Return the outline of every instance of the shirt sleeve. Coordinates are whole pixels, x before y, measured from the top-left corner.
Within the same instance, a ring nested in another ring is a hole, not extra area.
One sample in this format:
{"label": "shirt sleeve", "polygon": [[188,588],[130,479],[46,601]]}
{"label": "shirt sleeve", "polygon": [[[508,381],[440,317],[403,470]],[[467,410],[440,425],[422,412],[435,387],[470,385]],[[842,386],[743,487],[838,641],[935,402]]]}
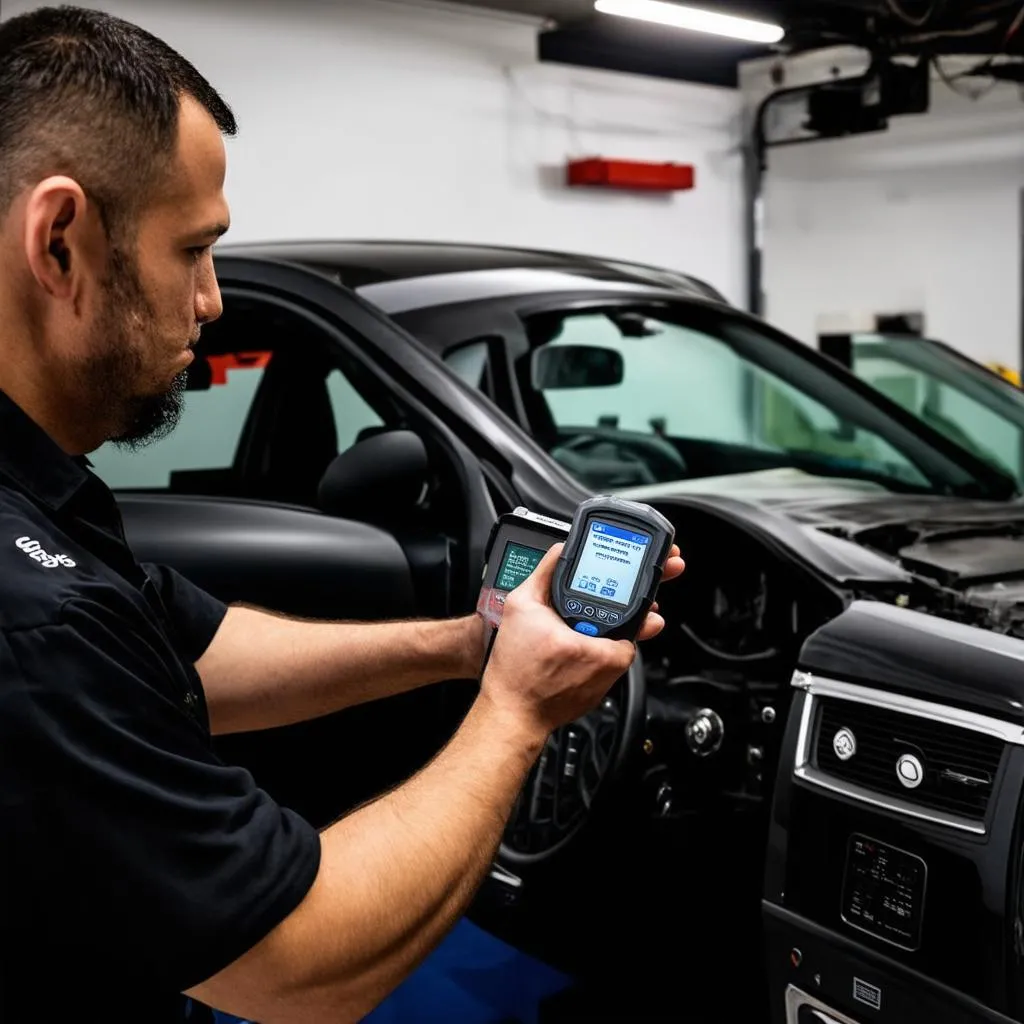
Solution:
{"label": "shirt sleeve", "polygon": [[64,606],[59,623],[0,636],[0,763],[4,788],[0,801],[5,832],[0,857],[7,878],[19,878],[19,894],[5,903],[6,925],[17,931],[17,915],[29,915],[36,935],[42,925],[54,948],[37,953],[58,964],[73,955],[83,969],[93,965],[98,978],[123,973],[180,992],[217,973],[261,940],[301,903],[320,870],[320,841],[313,827],[258,788],[248,771],[219,762],[203,730],[172,697],[167,652],[140,621],[129,621],[97,601],[77,599]]}
{"label": "shirt sleeve", "polygon": [[198,661],[211,643],[227,612],[227,605],[193,583],[179,572],[169,566],[146,563],[142,566],[159,593],[183,646],[183,651],[192,662]]}

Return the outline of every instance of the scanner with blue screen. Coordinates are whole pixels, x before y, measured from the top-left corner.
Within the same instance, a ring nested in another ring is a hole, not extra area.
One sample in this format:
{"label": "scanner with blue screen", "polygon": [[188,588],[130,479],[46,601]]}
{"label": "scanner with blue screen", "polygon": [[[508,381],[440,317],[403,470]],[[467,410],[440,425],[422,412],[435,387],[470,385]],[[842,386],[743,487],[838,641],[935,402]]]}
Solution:
{"label": "scanner with blue screen", "polygon": [[666,518],[648,505],[607,496],[600,496],[580,503],[552,580],[552,602],[555,609],[570,626],[584,635],[635,640],[654,601],[666,561],[674,543],[674,527]]}
{"label": "scanner with blue screen", "polygon": [[495,630],[500,623],[505,597],[531,574],[547,550],[558,540],[566,543],[553,577],[552,606],[569,625],[584,635],[635,640],[654,599],[666,561],[674,542],[674,528],[666,518],[649,506],[604,495],[581,503],[571,524],[519,509],[498,519],[490,538],[478,610]]}

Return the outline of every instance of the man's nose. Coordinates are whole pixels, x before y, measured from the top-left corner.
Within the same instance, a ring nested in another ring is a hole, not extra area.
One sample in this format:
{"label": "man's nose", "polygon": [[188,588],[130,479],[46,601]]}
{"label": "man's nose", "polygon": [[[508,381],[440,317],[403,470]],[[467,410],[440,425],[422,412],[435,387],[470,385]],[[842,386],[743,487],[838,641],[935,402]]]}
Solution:
{"label": "man's nose", "polygon": [[212,260],[208,260],[207,267],[199,280],[195,303],[195,313],[197,321],[200,325],[206,324],[219,318],[223,311],[223,303],[218,281],[212,265]]}

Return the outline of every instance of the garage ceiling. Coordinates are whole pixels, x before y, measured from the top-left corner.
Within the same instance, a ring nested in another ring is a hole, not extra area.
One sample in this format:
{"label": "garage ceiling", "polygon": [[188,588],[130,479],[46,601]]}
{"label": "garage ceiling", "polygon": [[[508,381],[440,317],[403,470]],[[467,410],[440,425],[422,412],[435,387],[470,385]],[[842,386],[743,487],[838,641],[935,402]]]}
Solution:
{"label": "garage ceiling", "polygon": [[452,0],[457,3],[549,18],[559,21],[570,21],[585,18],[593,13],[593,0]]}
{"label": "garage ceiling", "polygon": [[[781,24],[788,30],[784,45],[788,51],[818,48],[843,42],[877,47],[880,39],[899,52],[996,54],[1004,51],[1024,55],[1023,0],[762,0],[688,0],[692,5]],[[763,47],[595,13],[593,0],[453,0],[457,3],[548,18],[552,25],[540,34],[539,49],[543,60],[733,87],[737,84],[737,65],[743,60],[773,52]]]}
{"label": "garage ceiling", "polygon": [[[736,86],[736,66],[740,60],[766,52],[763,48],[724,39],[685,32],[667,32],[664,28],[646,23],[596,14],[593,0],[454,0],[458,3],[548,18],[552,24],[540,37],[540,58],[545,60],[724,86]],[[718,9],[744,7],[756,10],[757,4],[715,4],[704,2],[704,6]]]}

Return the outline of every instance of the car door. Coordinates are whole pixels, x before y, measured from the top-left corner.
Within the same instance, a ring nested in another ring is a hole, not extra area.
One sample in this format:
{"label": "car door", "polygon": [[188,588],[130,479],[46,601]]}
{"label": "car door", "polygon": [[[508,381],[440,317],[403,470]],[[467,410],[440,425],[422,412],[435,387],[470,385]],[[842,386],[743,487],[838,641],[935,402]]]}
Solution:
{"label": "car door", "polygon": [[[423,376],[402,367],[399,344],[388,360],[376,342],[394,328],[364,312],[346,292],[311,273],[288,267],[251,264],[220,270],[225,316],[207,328],[197,350],[199,369],[186,396],[184,414],[177,432],[136,453],[107,445],[92,457],[95,470],[116,490],[130,541],[140,560],[168,563],[226,602],[243,602],[285,614],[328,620],[377,620],[452,615],[473,607],[469,566],[476,563],[495,513],[478,459],[398,379]],[[217,738],[223,757],[248,767],[267,790],[319,826],[408,776],[432,756],[450,732],[454,715],[452,687],[432,688],[338,713],[313,722],[248,735]],[[329,464],[388,430],[413,430],[429,449],[425,497],[400,508],[351,503],[357,514],[328,515],[318,505],[318,484]]]}

